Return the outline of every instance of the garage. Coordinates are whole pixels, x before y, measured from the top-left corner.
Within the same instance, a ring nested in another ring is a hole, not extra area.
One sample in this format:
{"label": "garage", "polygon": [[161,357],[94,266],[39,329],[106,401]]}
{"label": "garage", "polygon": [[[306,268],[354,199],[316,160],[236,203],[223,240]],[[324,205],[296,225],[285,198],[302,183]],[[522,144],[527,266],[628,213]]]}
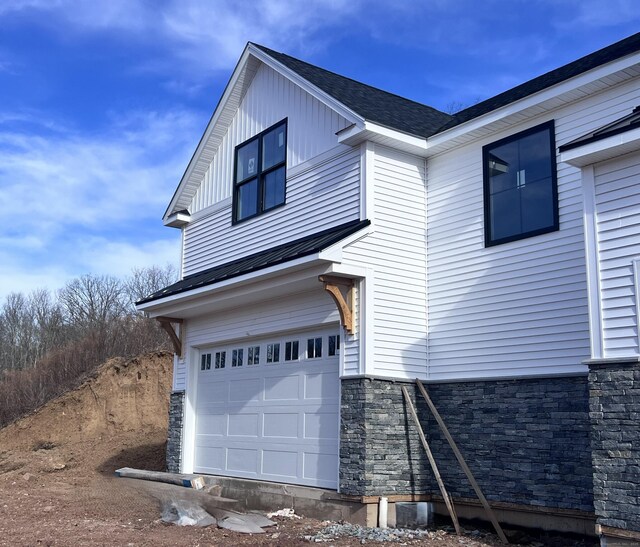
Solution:
{"label": "garage", "polygon": [[195,453],[194,472],[337,489],[339,434],[339,365],[340,339],[337,326],[332,329],[301,332],[202,348],[199,355],[196,394]]}

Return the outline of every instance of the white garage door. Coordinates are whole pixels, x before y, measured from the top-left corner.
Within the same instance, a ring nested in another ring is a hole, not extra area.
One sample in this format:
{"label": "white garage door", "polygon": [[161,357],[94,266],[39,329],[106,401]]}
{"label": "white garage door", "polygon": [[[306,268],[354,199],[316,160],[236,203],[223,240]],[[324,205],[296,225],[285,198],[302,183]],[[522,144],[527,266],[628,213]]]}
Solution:
{"label": "white garage door", "polygon": [[332,488],[337,488],[339,432],[339,385],[338,372],[340,339],[335,330],[301,333],[255,340],[203,350],[200,355],[196,402],[195,472]]}

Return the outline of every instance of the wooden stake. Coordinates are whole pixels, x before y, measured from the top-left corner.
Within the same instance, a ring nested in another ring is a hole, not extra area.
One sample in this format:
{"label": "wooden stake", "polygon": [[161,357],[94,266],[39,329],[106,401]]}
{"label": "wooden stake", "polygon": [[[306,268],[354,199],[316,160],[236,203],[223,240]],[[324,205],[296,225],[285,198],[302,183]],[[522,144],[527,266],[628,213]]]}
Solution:
{"label": "wooden stake", "polygon": [[446,426],[435,406],[429,396],[421,381],[416,378],[416,382],[420,391],[453,451],[455,456],[486,511],[488,516],[496,531],[500,539],[504,543],[509,543],[491,507],[482,492],[473,475]]}
{"label": "wooden stake", "polygon": [[455,528],[457,534],[461,536],[461,532],[456,513],[452,502],[449,496],[441,477],[436,463],[425,436],[412,402],[405,386],[401,387],[406,402],[417,428],[423,446],[425,450],[432,469],[436,478],[441,493]]}

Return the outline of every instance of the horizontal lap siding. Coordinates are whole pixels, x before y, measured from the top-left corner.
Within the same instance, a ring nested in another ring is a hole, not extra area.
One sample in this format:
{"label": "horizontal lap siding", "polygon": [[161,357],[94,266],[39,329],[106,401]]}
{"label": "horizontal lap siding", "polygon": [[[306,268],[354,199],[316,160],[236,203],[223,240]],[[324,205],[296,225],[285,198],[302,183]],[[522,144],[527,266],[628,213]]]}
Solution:
{"label": "horizontal lap siding", "polygon": [[[581,361],[589,357],[588,313],[583,231],[581,174],[579,170],[566,164],[557,163],[559,193],[560,231],[488,248],[484,246],[484,225],[482,163],[482,146],[550,119],[555,119],[557,147],[567,143],[630,112],[638,100],[637,86],[632,81],[559,110],[553,115],[432,158],[428,160],[427,228],[429,378],[438,380],[585,372]],[[630,300],[628,283],[630,270],[627,263],[619,272],[625,286],[611,288],[611,295],[628,304]],[[628,184],[618,183],[609,206],[613,215],[631,195]],[[635,220],[628,225],[628,236],[618,233],[616,237],[630,237],[635,231]],[[621,251],[614,242],[615,249],[609,250],[613,262]],[[629,333],[627,322],[619,331]],[[618,321],[628,321],[626,317],[617,316]],[[605,308],[605,318],[613,311]],[[608,279],[605,283],[617,284],[615,280]],[[602,271],[605,277],[613,275],[607,271]]]}
{"label": "horizontal lap siding", "polygon": [[373,359],[368,355],[368,373],[379,375],[409,378],[426,377],[427,362],[426,331],[425,194],[426,173],[424,159],[376,145],[374,155],[374,210],[373,233],[348,247],[344,253],[344,262],[367,266],[374,271],[374,308],[367,313],[373,320],[373,327],[369,325],[367,335],[374,338]]}
{"label": "horizontal lap siding", "polygon": [[222,264],[319,231],[359,218],[359,196],[360,154],[359,149],[348,149],[318,163],[311,162],[309,168],[302,167],[296,174],[287,177],[287,188],[286,205],[273,211],[236,225],[231,225],[231,202],[214,210],[211,214],[190,223],[185,230],[184,275],[189,275],[216,265]]}
{"label": "horizontal lap siding", "polygon": [[189,209],[192,214],[231,197],[232,192],[234,153],[235,147],[265,129],[283,119],[288,117],[287,154],[287,164],[289,168],[299,165],[337,145],[336,133],[348,125],[348,121],[266,65],[261,65],[249,86],[237,112],[230,125],[206,173]]}
{"label": "horizontal lap siding", "polygon": [[621,357],[639,354],[637,317],[636,312],[637,299],[633,269],[633,259],[640,259],[640,154],[635,153],[595,166],[595,183],[599,263],[601,282],[601,301],[603,318],[604,350],[606,357]]}

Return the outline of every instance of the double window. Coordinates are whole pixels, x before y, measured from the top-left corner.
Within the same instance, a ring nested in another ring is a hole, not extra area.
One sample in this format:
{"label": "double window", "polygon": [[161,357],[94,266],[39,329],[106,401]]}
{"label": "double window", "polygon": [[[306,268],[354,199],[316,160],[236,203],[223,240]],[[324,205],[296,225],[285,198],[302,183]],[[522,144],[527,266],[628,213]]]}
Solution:
{"label": "double window", "polygon": [[287,120],[285,119],[238,146],[235,151],[234,192],[233,207],[234,222],[245,220],[261,214],[285,203],[286,181]]}
{"label": "double window", "polygon": [[495,245],[557,230],[559,226],[554,125],[551,121],[483,147],[485,230],[485,242],[487,246]]}

